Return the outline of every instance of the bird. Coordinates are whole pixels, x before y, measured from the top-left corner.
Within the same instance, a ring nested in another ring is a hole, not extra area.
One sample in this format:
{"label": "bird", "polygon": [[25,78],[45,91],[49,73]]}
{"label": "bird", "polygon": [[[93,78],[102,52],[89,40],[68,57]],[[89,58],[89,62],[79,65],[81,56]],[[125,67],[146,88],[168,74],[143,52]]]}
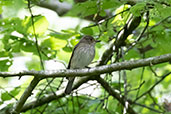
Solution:
{"label": "bird", "polygon": [[[86,36],[83,36],[76,46],[74,48],[72,52],[72,55],[71,55],[69,63],[67,69],[79,69],[87,67],[92,61],[94,59],[95,53],[95,44],[100,41],[99,40],[95,40],[92,36],[88,35],[84,35]],[[69,77],[68,80],[69,80],[65,90],[65,94],[70,94],[72,90],[72,86],[75,79],[75,77]]]}

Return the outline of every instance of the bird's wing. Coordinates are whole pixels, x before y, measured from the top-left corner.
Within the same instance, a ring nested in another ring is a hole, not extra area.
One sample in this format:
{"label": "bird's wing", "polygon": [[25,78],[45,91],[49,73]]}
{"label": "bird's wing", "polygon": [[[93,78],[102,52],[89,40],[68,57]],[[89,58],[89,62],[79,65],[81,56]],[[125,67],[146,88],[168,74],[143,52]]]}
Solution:
{"label": "bird's wing", "polygon": [[79,42],[74,48],[72,52],[72,55],[71,55],[69,63],[67,69],[70,69],[71,63],[71,61],[73,57],[75,51],[79,44]]}

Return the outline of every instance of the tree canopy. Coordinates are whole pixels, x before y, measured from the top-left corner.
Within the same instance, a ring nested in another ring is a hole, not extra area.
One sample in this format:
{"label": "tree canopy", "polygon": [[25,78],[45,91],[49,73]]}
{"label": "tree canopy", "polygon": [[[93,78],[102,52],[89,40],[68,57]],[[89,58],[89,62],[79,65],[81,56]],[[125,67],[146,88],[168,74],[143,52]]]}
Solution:
{"label": "tree canopy", "polygon": [[[57,114],[143,114],[171,114],[171,63],[171,1],[169,0],[79,0],[4,0],[0,0],[0,91],[0,114],[46,114],[50,113]],[[74,47],[84,35],[90,35],[101,42],[96,44],[96,54],[92,64],[89,65],[90,68],[78,69],[74,70],[70,69],[66,69],[72,52]],[[74,82],[74,86],[70,95],[66,95],[64,91],[68,77],[77,77],[78,81]]]}

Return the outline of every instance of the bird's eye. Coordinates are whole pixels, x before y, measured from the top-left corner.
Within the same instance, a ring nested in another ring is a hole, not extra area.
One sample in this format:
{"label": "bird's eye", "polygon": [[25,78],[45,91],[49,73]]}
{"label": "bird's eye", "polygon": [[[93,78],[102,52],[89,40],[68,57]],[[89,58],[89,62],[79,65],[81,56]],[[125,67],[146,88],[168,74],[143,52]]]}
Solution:
{"label": "bird's eye", "polygon": [[92,40],[94,39],[90,38],[91,41],[94,41]]}

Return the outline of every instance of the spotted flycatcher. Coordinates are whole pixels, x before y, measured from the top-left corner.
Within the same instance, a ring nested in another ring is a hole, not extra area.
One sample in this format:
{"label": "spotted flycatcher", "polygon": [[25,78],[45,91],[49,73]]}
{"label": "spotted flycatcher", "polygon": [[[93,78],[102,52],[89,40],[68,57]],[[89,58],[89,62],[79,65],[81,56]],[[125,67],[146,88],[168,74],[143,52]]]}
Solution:
{"label": "spotted flycatcher", "polygon": [[[68,65],[68,69],[79,69],[84,68],[90,64],[94,58],[95,54],[95,45],[97,41],[91,36],[85,35],[87,36],[83,36],[77,45],[75,46],[73,51]],[[72,87],[75,77],[69,77],[68,81],[69,79],[69,81],[65,90],[66,95],[67,94],[70,94],[72,90]]]}

